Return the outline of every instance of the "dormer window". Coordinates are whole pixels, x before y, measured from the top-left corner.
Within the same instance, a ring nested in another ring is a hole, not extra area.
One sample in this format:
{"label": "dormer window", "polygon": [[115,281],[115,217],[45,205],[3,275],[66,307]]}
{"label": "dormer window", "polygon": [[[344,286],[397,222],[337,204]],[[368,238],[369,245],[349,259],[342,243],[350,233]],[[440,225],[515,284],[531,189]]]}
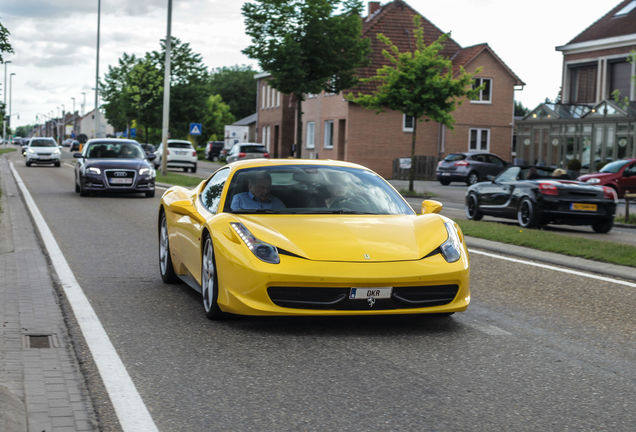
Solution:
{"label": "dormer window", "polygon": [[632,10],[636,9],[636,0],[633,0],[625,6],[613,16],[617,17],[623,16],[629,14]]}

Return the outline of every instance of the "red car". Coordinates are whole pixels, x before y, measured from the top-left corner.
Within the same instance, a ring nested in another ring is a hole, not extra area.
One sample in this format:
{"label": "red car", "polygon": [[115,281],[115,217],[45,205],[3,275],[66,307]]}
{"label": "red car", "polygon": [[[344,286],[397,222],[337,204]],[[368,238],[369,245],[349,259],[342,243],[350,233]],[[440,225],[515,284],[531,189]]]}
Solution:
{"label": "red car", "polygon": [[631,193],[636,193],[636,157],[629,159],[623,159],[606,164],[599,172],[590,174],[583,175],[577,178],[578,181],[583,181],[593,185],[607,186],[611,187],[616,191],[619,198],[622,198],[627,190]]}

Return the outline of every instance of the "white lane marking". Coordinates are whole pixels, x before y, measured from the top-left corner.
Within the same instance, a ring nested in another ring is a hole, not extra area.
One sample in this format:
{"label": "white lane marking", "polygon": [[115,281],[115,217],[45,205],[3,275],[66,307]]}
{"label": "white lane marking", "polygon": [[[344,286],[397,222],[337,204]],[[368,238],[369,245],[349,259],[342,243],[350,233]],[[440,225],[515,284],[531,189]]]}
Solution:
{"label": "white lane marking", "polygon": [[158,430],[137,390],[97,316],[74,276],[63,254],[38,208],[12,163],[10,167],[38,229],[74,314],[83,334],[113,405],[123,431],[131,432],[144,431],[153,432]]}
{"label": "white lane marking", "polygon": [[489,324],[466,323],[470,326],[482,332],[492,336],[508,336],[513,334],[494,325]]}
{"label": "white lane marking", "polygon": [[636,288],[636,283],[616,279],[579,271],[563,267],[559,267],[546,264],[538,263],[520,259],[507,257],[483,251],[470,248],[468,252],[509,261],[513,262],[537,267],[546,269],[565,273],[613,283]]}

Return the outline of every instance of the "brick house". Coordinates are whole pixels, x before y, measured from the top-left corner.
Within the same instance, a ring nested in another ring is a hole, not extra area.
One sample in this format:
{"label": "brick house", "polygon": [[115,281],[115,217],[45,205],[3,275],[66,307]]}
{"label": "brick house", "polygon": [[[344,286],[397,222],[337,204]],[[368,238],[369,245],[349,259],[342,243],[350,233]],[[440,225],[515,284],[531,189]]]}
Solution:
{"label": "brick house", "polygon": [[[517,156],[521,159],[542,164],[566,167],[570,161],[575,159],[581,162],[583,171],[593,171],[605,162],[626,157],[636,157],[636,84],[633,78],[636,74],[636,64],[628,62],[628,55],[636,50],[636,0],[623,0],[565,45],[557,46],[556,50],[563,53],[563,66],[561,78],[561,101],[541,104],[516,124],[517,146]],[[618,101],[612,96],[616,91],[620,95]]]}
{"label": "brick house", "polygon": [[[452,60],[455,73],[462,65],[469,73],[481,68],[478,80],[487,86],[479,100],[465,102],[453,113],[456,120],[454,131],[433,122],[418,123],[416,154],[436,157],[453,151],[488,150],[510,160],[513,131],[514,91],[524,84],[506,65],[486,43],[463,48],[449,37],[442,53]],[[301,156],[306,158],[339,159],[362,164],[387,177],[391,177],[393,159],[410,156],[412,118],[407,118],[399,112],[389,111],[379,114],[348,101],[343,96],[346,91],[340,94],[307,95],[303,104],[303,138]],[[395,0],[383,5],[376,1],[368,2],[368,15],[363,18],[363,36],[371,41],[370,64],[358,72],[360,77],[369,77],[386,62],[380,51],[386,47],[377,38],[377,33],[384,33],[402,52],[413,48],[415,39],[412,33],[414,15],[419,14],[402,0]],[[290,155],[288,149],[295,140],[295,104],[292,97],[278,94],[267,85],[268,73],[257,75],[258,87],[258,140],[269,147],[274,156],[285,157]],[[426,44],[430,44],[444,33],[422,16]],[[367,85],[358,88],[362,92],[373,90]]]}

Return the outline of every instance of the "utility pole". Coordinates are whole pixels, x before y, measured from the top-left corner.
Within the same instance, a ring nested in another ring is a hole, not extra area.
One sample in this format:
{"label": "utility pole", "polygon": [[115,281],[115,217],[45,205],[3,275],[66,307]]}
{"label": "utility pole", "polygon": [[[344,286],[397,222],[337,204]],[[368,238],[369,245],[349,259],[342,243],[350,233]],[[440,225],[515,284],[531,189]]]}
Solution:
{"label": "utility pole", "polygon": [[12,62],[10,61],[5,61],[4,64],[4,92],[3,96],[4,100],[3,103],[4,108],[3,125],[3,142],[6,142],[6,125],[7,121],[6,120],[7,106],[6,101],[7,101],[6,97],[7,89],[7,64]]}
{"label": "utility pole", "polygon": [[9,87],[9,116],[8,116],[10,131],[9,135],[10,141],[13,134],[11,129],[11,125],[12,105],[12,77],[17,74],[12,72],[9,78],[10,82]]}
{"label": "utility pole", "polygon": [[81,93],[83,96],[83,100],[81,106],[81,116],[84,116],[85,112],[86,98],[86,92],[81,92]]}
{"label": "utility pole", "polygon": [[169,129],[170,93],[170,76],[171,72],[170,67],[171,39],[171,24],[172,4],[172,0],[168,0],[167,28],[166,45],[164,83],[163,115],[162,124],[162,145],[161,174],[165,176],[166,168],[167,148],[167,144]]}
{"label": "utility pole", "polygon": [[99,123],[98,95],[99,83],[99,62],[100,40],[100,28],[101,6],[101,0],[98,0],[97,26],[97,35],[96,58],[96,68],[95,101],[95,109],[94,114],[95,118],[94,127],[95,128],[94,137],[96,138],[98,133]]}
{"label": "utility pole", "polygon": [[73,103],[72,114],[72,119],[73,123],[72,128],[72,138],[75,138],[75,126],[76,120],[75,122],[76,117],[75,112],[75,97],[71,97]]}

